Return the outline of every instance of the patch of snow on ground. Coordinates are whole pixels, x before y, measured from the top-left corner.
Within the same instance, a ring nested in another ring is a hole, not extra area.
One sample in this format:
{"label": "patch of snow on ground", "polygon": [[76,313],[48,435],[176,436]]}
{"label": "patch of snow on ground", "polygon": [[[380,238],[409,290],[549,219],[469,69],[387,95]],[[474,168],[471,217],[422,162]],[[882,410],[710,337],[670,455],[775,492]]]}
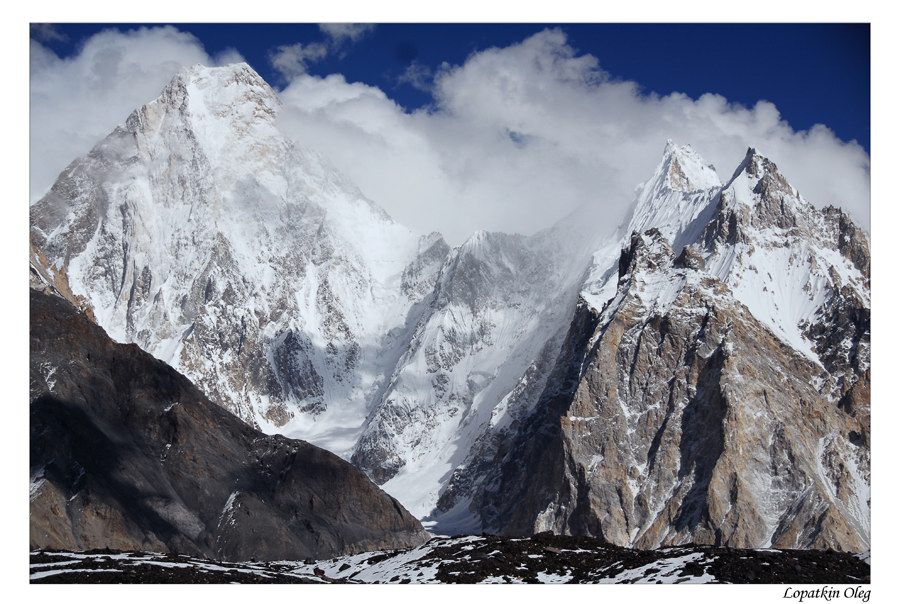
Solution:
{"label": "patch of snow on ground", "polygon": [[704,572],[703,576],[683,575],[676,574],[688,563],[701,561],[704,557],[703,553],[697,552],[672,558],[664,558],[640,567],[626,570],[612,577],[599,580],[599,583],[674,583],[680,579],[688,579],[682,582],[695,583],[708,583],[714,581],[715,577]]}
{"label": "patch of snow on ground", "polygon": [[57,569],[32,573],[29,578],[31,581],[42,579],[51,576],[66,573],[86,572],[90,573],[99,572],[123,572],[119,569],[81,569],[68,568],[64,569]]}
{"label": "patch of snow on ground", "polygon": [[537,574],[538,581],[543,584],[555,584],[566,583],[572,578],[571,573],[567,572],[566,576],[552,573],[547,573],[540,571]]}

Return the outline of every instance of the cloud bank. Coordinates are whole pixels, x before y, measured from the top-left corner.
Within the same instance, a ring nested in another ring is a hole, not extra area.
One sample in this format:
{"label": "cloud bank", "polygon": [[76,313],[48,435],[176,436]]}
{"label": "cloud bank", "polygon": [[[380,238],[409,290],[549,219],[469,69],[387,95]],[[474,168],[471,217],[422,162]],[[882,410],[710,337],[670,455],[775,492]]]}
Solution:
{"label": "cloud bank", "polygon": [[477,229],[533,232],[551,224],[583,203],[599,205],[597,229],[613,229],[625,216],[634,198],[634,187],[651,176],[668,138],[690,145],[716,167],[721,179],[726,182],[750,145],[771,158],[808,200],[819,206],[840,205],[867,229],[869,224],[869,157],[859,144],[842,142],[825,125],[797,132],[782,120],[774,104],[762,101],[749,108],[729,103],[724,97],[711,93],[694,100],[680,93],[663,96],[644,93],[637,82],[612,80],[594,56],[578,54],[568,43],[565,32],[557,29],[543,31],[516,45],[474,53],[463,65],[439,69],[432,88],[433,106],[408,114],[378,88],[346,81],[340,74],[322,78],[306,74],[294,79],[281,95],[289,109],[282,114],[282,127],[301,143],[318,149],[401,222],[419,230],[439,229],[456,244]]}
{"label": "cloud bank", "polygon": [[[652,174],[668,138],[692,145],[727,180],[750,145],[771,158],[808,200],[818,205],[839,204],[867,229],[869,225],[869,157],[858,144],[841,142],[825,125],[797,132],[781,119],[775,106],[762,100],[753,107],[738,106],[713,93],[694,99],[681,94],[661,96],[643,92],[638,83],[611,79],[594,56],[580,54],[571,47],[563,31],[551,28],[510,47],[488,49],[471,55],[463,65],[439,67],[430,84],[432,105],[409,114],[378,87],[349,82],[338,73],[323,78],[295,69],[281,95],[286,105],[279,122],[289,137],[322,153],[400,222],[418,231],[440,230],[452,243],[459,243],[477,229],[530,233],[549,225],[582,204],[594,205],[598,231],[611,231],[625,216],[633,200],[634,187]],[[208,57],[195,38],[168,27],[126,33],[105,32],[89,39],[80,55],[63,62],[34,42],[32,54],[32,188],[47,187],[66,162],[81,154],[125,118],[130,110],[155,96],[181,64],[223,61],[223,57]],[[331,40],[359,39],[334,31]]]}

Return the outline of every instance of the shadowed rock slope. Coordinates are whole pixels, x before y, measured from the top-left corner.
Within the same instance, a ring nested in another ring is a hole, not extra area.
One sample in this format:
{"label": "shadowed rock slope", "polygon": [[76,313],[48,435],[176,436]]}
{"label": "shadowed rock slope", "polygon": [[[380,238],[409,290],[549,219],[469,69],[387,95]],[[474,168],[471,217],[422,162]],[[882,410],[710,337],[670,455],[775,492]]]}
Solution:
{"label": "shadowed rock slope", "polygon": [[50,289],[50,294],[31,290],[30,385],[31,548],[92,549],[101,547],[184,553],[226,560],[323,558],[374,549],[409,547],[422,543],[427,537],[418,521],[354,467],[332,454],[302,441],[263,435],[209,400],[183,376],[134,345],[121,345]]}

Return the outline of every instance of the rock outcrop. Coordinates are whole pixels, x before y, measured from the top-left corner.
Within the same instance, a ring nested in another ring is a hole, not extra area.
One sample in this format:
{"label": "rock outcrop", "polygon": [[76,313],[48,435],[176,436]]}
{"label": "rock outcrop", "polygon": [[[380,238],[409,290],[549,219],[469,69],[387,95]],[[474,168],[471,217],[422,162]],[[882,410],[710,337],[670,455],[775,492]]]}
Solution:
{"label": "rock outcrop", "polygon": [[323,558],[369,550],[416,546],[427,538],[422,526],[396,501],[373,484],[363,473],[333,454],[302,441],[264,435],[209,400],[183,376],[132,344],[116,344],[98,327],[61,297],[31,290],[31,394],[30,417],[31,451],[31,548],[93,549],[102,548],[175,552],[226,560]]}

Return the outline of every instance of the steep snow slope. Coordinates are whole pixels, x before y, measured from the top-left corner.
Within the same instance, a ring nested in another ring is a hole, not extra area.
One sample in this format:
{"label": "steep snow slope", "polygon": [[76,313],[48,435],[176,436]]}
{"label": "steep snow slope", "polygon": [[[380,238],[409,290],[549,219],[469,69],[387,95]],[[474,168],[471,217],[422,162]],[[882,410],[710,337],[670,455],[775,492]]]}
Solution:
{"label": "steep snow slope", "polygon": [[456,494],[438,505],[455,471],[483,456],[482,448],[489,445],[494,433],[504,430],[531,410],[558,348],[572,312],[587,260],[585,240],[568,229],[568,244],[560,244],[565,224],[530,237],[479,232],[449,254],[426,310],[416,327],[408,349],[401,358],[362,435],[352,459],[421,517],[433,513],[437,505],[443,521],[440,530],[476,530],[467,514],[452,520],[443,514]]}
{"label": "steep snow slope", "polygon": [[66,273],[73,292],[88,301],[100,324],[118,341],[132,341],[186,374],[216,401],[263,429],[304,438],[347,455],[366,415],[366,402],[390,370],[408,314],[433,282],[447,248],[437,236],[419,239],[363,197],[358,190],[319,157],[286,141],[274,126],[279,103],[276,93],[245,63],[219,68],[192,67],[179,74],[157,99],[140,108],[84,158],[73,162],[31,212],[33,237],[55,271]]}
{"label": "steep snow slope", "polygon": [[645,231],[656,227],[677,248],[687,242],[693,241],[706,225],[714,209],[709,202],[711,191],[720,188],[721,184],[713,167],[704,163],[703,159],[689,146],[680,146],[669,140],[666,145],[662,160],[651,178],[639,187],[635,208],[626,233]]}

